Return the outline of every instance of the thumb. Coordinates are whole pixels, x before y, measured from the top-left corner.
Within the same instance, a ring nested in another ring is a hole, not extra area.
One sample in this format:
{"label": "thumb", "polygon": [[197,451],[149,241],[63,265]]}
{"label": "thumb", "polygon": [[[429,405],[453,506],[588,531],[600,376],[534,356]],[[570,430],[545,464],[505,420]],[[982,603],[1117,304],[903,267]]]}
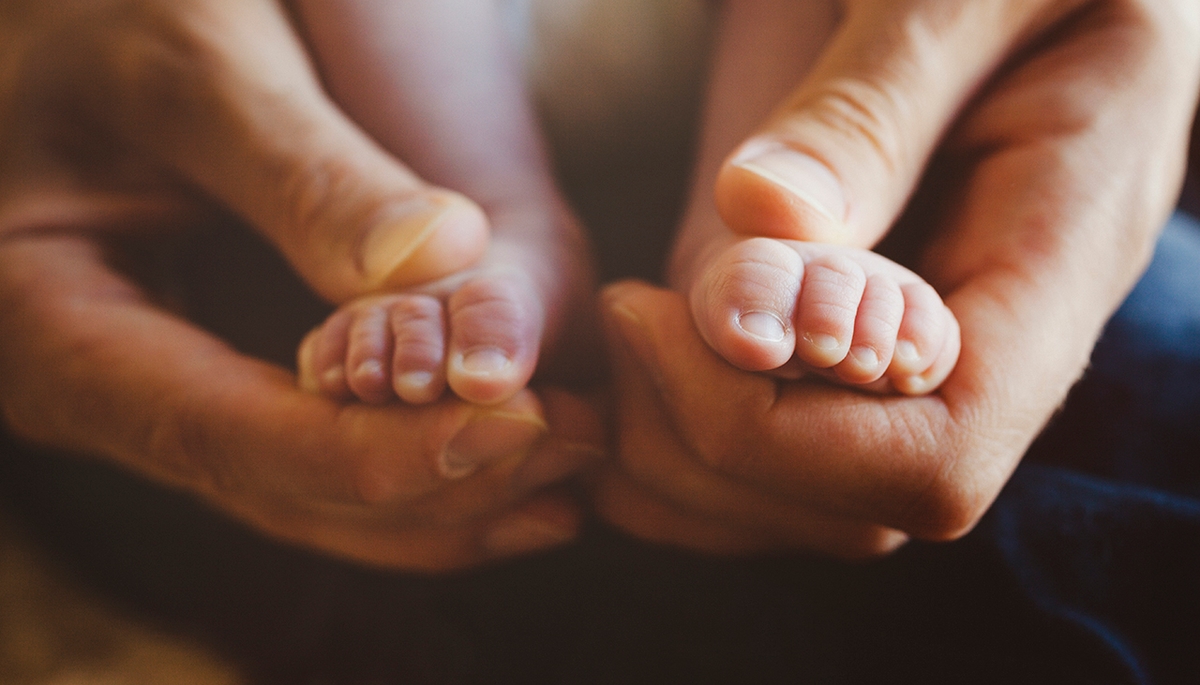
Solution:
{"label": "thumb", "polygon": [[734,231],[745,234],[870,246],[882,237],[909,197],[937,143],[968,98],[1033,26],[1045,21],[1050,0],[1016,3],[1003,0],[852,0],[846,3],[844,20],[813,71],[764,124],[725,160],[716,182],[716,203],[723,219]]}
{"label": "thumb", "polygon": [[88,80],[80,86],[90,95],[89,109],[132,143],[146,150],[250,222],[270,239],[314,289],[330,300],[341,301],[365,292],[430,280],[468,266],[482,255],[487,243],[487,220],[480,208],[462,195],[428,185],[383,150],[342,113],[326,96],[302,47],[277,3],[171,3],[155,18],[151,12],[124,14],[92,32],[96,55],[84,53],[75,68]]}

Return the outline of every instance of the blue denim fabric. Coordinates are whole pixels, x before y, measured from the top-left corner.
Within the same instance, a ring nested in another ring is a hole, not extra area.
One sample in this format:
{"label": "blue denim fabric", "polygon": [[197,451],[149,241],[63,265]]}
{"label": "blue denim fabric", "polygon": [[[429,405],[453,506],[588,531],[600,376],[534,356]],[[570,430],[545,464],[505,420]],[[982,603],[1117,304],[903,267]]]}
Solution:
{"label": "blue denim fabric", "polygon": [[1095,652],[1093,663],[1108,664],[1096,682],[1167,683],[1200,682],[1200,497],[1200,223],[1180,213],[1165,230],[1148,271],[1107,326],[1093,354],[1091,371],[1073,393],[1062,415],[1033,449],[974,536],[994,547],[1036,615]]}

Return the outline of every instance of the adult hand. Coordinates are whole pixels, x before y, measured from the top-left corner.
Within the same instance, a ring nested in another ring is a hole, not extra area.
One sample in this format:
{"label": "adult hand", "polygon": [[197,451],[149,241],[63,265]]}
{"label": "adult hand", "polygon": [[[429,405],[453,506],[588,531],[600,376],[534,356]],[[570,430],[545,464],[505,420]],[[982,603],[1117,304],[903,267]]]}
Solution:
{"label": "adult hand", "polygon": [[[607,470],[597,489],[598,507],[608,519],[642,537],[721,553],[803,548],[852,558],[886,553],[911,536],[932,540],[954,539],[972,528],[994,499],[1026,449],[1083,369],[1100,329],[1144,267],[1178,190],[1200,75],[1200,5],[1190,1],[1117,0],[908,0],[846,0],[842,24],[810,75],[766,122],[721,164],[712,163],[717,205],[726,223],[739,232],[871,246],[891,230],[902,210],[928,237],[918,254],[917,270],[939,289],[962,327],[962,354],[955,370],[938,392],[926,397],[875,397],[812,382],[790,382],[739,372],[713,354],[695,332],[682,296],[633,282],[614,285],[606,292],[604,309],[616,366],[620,464]],[[732,2],[727,20],[774,3]],[[676,277],[697,257],[684,244],[676,254]]]}
{"label": "adult hand", "polygon": [[216,205],[232,209],[273,243],[314,290],[335,302],[392,284],[415,265],[474,259],[486,245],[486,222],[477,207],[458,194],[428,186],[372,142],[325,97],[281,7],[271,0],[20,1],[0,7],[0,411],[13,434],[36,444],[100,456],[155,480],[186,490],[269,535],[371,564],[420,569],[453,568],[563,542],[575,533],[578,513],[567,498],[546,489],[595,456],[603,432],[590,410],[564,393],[521,394],[499,407],[478,408],[450,399],[425,407],[341,405],[298,390],[290,372],[247,356],[153,302],[155,295],[113,267],[104,238],[122,232],[162,233],[201,223]]}

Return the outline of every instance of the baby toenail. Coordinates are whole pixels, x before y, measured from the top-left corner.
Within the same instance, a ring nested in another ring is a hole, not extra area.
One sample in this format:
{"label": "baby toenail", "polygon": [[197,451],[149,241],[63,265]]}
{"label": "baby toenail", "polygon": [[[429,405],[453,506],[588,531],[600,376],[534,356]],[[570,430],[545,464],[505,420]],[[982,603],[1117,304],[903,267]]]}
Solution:
{"label": "baby toenail", "polygon": [[506,353],[501,349],[494,347],[479,347],[470,349],[463,354],[461,366],[465,372],[475,375],[490,375],[504,371],[511,363]]}
{"label": "baby toenail", "polygon": [[840,342],[836,337],[824,334],[806,334],[804,337],[809,343],[818,349],[824,351],[832,351],[840,348]]}
{"label": "baby toenail", "polygon": [[379,377],[383,375],[383,369],[382,364],[377,360],[371,359],[362,362],[355,370],[355,377],[362,378],[368,378]]}
{"label": "baby toenail", "polygon": [[782,320],[773,313],[764,311],[753,311],[739,314],[737,321],[740,328],[751,336],[770,342],[782,342],[786,336],[786,328]]}
{"label": "baby toenail", "polygon": [[434,378],[434,374],[426,371],[412,371],[397,375],[394,382],[396,386],[402,388],[413,391],[423,391],[427,389],[432,385]]}
{"label": "baby toenail", "polygon": [[850,354],[861,368],[866,369],[874,369],[879,365],[880,361],[879,357],[875,350],[866,346],[856,346],[851,348]]}
{"label": "baby toenail", "polygon": [[919,353],[914,343],[905,340],[897,342],[895,348],[895,356],[900,360],[906,362],[916,362],[919,358]]}
{"label": "baby toenail", "polygon": [[329,388],[337,388],[344,382],[345,376],[344,370],[341,365],[335,365],[330,368],[321,374],[320,381],[322,387]]}

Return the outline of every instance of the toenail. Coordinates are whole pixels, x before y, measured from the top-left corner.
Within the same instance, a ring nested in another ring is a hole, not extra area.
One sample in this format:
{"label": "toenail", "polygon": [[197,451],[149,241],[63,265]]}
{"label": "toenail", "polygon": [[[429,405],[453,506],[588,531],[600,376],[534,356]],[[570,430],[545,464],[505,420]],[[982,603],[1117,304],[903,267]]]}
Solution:
{"label": "toenail", "polygon": [[906,362],[914,362],[919,360],[919,354],[915,344],[910,341],[903,340],[896,343],[894,355],[900,360]]}
{"label": "toenail", "polygon": [[498,347],[489,347],[473,348],[463,353],[461,367],[465,372],[474,375],[490,375],[499,373],[507,369],[511,362],[506,353]]}
{"label": "toenail", "polygon": [[846,199],[841,184],[828,167],[810,156],[796,151],[778,142],[770,142],[748,145],[731,163],[784,189],[804,202],[819,213],[836,222],[844,221],[846,213]]}
{"label": "toenail", "polygon": [[432,384],[434,380],[434,373],[425,371],[410,371],[396,376],[394,382],[397,387],[416,392],[421,392],[427,390]]}
{"label": "toenail", "polygon": [[380,377],[384,374],[382,364],[377,360],[371,359],[362,362],[355,370],[355,378],[369,378]]}
{"label": "toenail", "polygon": [[341,365],[334,365],[323,373],[320,378],[321,386],[325,388],[337,388],[341,386],[345,379],[345,375],[344,370]]}
{"label": "toenail", "polygon": [[876,369],[880,362],[879,356],[874,349],[866,346],[856,346],[851,348],[850,354],[860,367],[866,370]]}
{"label": "toenail", "polygon": [[804,337],[809,343],[818,349],[824,351],[832,351],[840,348],[840,342],[836,337],[824,334],[806,334]]}
{"label": "toenail", "polygon": [[782,342],[786,336],[786,328],[782,320],[773,313],[765,311],[752,311],[738,315],[737,322],[740,328],[751,336],[770,342]]}
{"label": "toenail", "polygon": [[901,392],[907,395],[923,395],[928,393],[933,389],[934,385],[926,378],[921,375],[915,375],[896,379],[892,381],[894,387]]}

